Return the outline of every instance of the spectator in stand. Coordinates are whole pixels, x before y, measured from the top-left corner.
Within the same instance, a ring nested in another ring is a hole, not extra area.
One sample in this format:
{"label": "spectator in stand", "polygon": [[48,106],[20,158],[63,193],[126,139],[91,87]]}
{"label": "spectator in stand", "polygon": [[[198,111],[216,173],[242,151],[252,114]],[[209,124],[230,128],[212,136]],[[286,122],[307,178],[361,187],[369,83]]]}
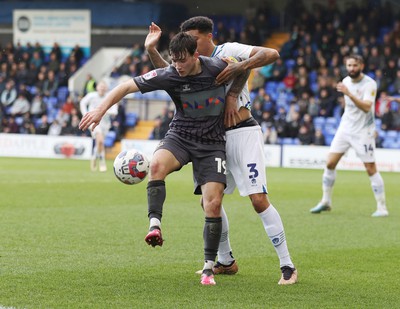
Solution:
{"label": "spectator in stand", "polygon": [[36,52],[33,52],[33,55],[30,61],[30,64],[34,64],[36,68],[40,68],[42,66],[43,62],[42,58],[41,57],[39,52],[38,51],[34,51]]}
{"label": "spectator in stand", "polygon": [[50,63],[53,61],[55,61],[59,63],[62,61],[62,52],[60,47],[58,43],[54,41],[53,46],[50,52],[50,58],[49,69],[51,70],[58,71],[54,68],[50,68]]}
{"label": "spectator in stand", "polygon": [[274,81],[282,81],[286,74],[287,70],[285,65],[283,62],[282,58],[278,58],[274,64],[272,66],[272,75],[271,79]]}
{"label": "spectator in stand", "polygon": [[386,111],[388,106],[390,107],[390,96],[389,98],[386,91],[382,91],[379,95],[378,99],[376,100],[375,107],[375,116],[379,118],[381,118]]}
{"label": "spectator in stand", "polygon": [[130,68],[129,70],[131,63],[132,65],[132,58],[131,56],[127,56],[124,61],[123,64],[119,67],[119,71],[120,75],[129,75],[130,73]]}
{"label": "spectator in stand", "polygon": [[61,108],[63,112],[67,115],[68,115],[68,118],[71,118],[71,116],[77,109],[77,108],[73,99],[73,96],[71,95],[69,96],[68,96],[66,101],[62,106]]}
{"label": "spectator in stand", "polygon": [[[306,92],[303,92],[297,103],[299,110],[300,116],[302,117],[309,112],[310,104],[310,93]],[[319,114],[318,113],[318,111],[316,111],[315,115]]]}
{"label": "spectator in stand", "polygon": [[38,123],[36,127],[36,134],[43,135],[47,135],[49,130],[48,118],[46,114],[44,114],[41,116],[41,120]]}
{"label": "spectator in stand", "polygon": [[2,92],[0,98],[3,110],[12,106],[17,97],[17,90],[15,86],[15,82],[13,80],[9,80],[6,84],[5,88]]}
{"label": "spectator in stand", "polygon": [[312,132],[308,129],[306,125],[302,124],[304,125],[301,125],[298,132],[298,136],[297,136],[299,140],[301,145],[311,145],[313,142],[313,136]]}
{"label": "spectator in stand", "polygon": [[[399,111],[398,105],[396,105],[400,102],[400,98],[391,96],[386,99],[390,102],[386,105],[386,109],[381,117],[382,122],[381,125],[381,129],[386,131],[391,130],[399,130],[400,128],[400,121],[398,120],[399,116],[398,109]],[[398,102],[397,103],[397,104],[393,104],[394,102]]]}
{"label": "spectator in stand", "polygon": [[55,119],[49,127],[48,131],[48,135],[54,136],[58,136],[62,133],[61,132],[63,126],[63,123],[60,123],[58,119]]}
{"label": "spectator in stand", "polygon": [[321,129],[317,128],[315,131],[313,141],[313,145],[325,146],[326,144],[325,137]]}
{"label": "spectator in stand", "polygon": [[66,71],[66,66],[64,62],[60,63],[58,71],[56,75],[56,78],[58,82],[58,86],[61,87],[67,87],[68,85],[68,81],[69,75],[67,69]]}
{"label": "spectator in stand", "polygon": [[[0,96],[1,94],[5,88],[6,86],[6,80],[5,76],[4,76],[0,74]],[[0,109],[1,111],[1,107]]]}
{"label": "spectator in stand", "polygon": [[56,78],[55,72],[51,70],[49,71],[48,72],[47,77],[44,82],[43,85],[43,95],[47,97],[54,97],[57,95],[58,85],[58,81]]}
{"label": "spectator in stand", "polygon": [[29,65],[29,69],[26,76],[26,85],[30,86],[34,86],[37,80],[37,76],[38,72],[37,68],[34,63],[30,63]]}
{"label": "spectator in stand", "polygon": [[267,128],[274,128],[275,130],[275,121],[274,117],[270,111],[264,111],[262,115],[262,119],[260,123],[260,125],[262,129],[263,132],[265,132]]}
{"label": "spectator in stand", "polygon": [[277,144],[278,140],[278,137],[276,129],[273,127],[267,127],[263,133],[264,141],[265,144]]}
{"label": "spectator in stand", "polygon": [[84,85],[83,94],[84,96],[89,93],[97,91],[96,90],[97,84],[95,78],[89,73],[88,75],[87,73],[86,81]]}
{"label": "spectator in stand", "polygon": [[75,111],[75,114],[73,114],[70,120],[70,121],[64,123],[60,134],[62,135],[66,135],[77,136],[81,135],[82,131],[80,130],[79,129],[79,125],[80,119],[76,113]]}
{"label": "spectator in stand", "polygon": [[19,127],[15,120],[14,116],[10,116],[8,119],[8,121],[5,117],[6,121],[4,123],[3,128],[3,132],[6,133],[10,133],[14,134],[19,133]]}
{"label": "spectator in stand", "polygon": [[60,64],[60,60],[58,60],[58,57],[56,53],[55,52],[51,52],[49,58],[50,56],[50,60],[47,66],[48,70],[57,73],[59,69]]}
{"label": "spectator in stand", "polygon": [[38,92],[43,93],[44,86],[46,78],[46,73],[45,73],[41,71],[37,73],[37,79],[34,86],[35,86]]}
{"label": "spectator in stand", "polygon": [[258,91],[258,90],[263,88],[265,84],[265,78],[261,73],[259,68],[255,68],[257,69],[253,69],[253,78],[251,81],[251,87],[252,91]]}
{"label": "spectator in stand", "polygon": [[35,95],[32,101],[30,109],[30,114],[33,120],[34,119],[38,119],[42,117],[47,111],[47,107],[43,99],[43,96],[39,93]]}
{"label": "spectator in stand", "polygon": [[30,111],[30,104],[25,95],[26,94],[20,93],[17,98],[12,105],[10,109],[10,114],[13,116],[21,116]]}
{"label": "spectator in stand", "polygon": [[24,120],[21,127],[20,128],[19,133],[22,134],[36,134],[36,129],[33,122],[29,118],[25,120]]}
{"label": "spectator in stand", "polygon": [[72,50],[71,49],[70,57],[73,56],[76,62],[78,67],[80,67],[82,64],[83,59],[84,61],[84,53],[79,44],[76,44]]}
{"label": "spectator in stand", "polygon": [[153,129],[149,137],[150,140],[160,140],[164,138],[165,134],[162,127],[162,121],[160,116],[157,116],[155,120],[155,124]]}
{"label": "spectator in stand", "polygon": [[277,116],[275,117],[276,123],[275,121],[276,131],[279,138],[287,137],[287,128],[286,115],[286,111],[284,107],[280,106],[278,110]]}
{"label": "spectator in stand", "polygon": [[287,90],[293,91],[296,85],[297,81],[296,77],[293,71],[293,70],[290,69],[288,73],[283,79],[283,83],[284,83]]}
{"label": "spectator in stand", "polygon": [[326,117],[332,117],[333,115],[333,109],[335,105],[335,102],[333,96],[330,96],[328,90],[326,89],[321,89],[320,93],[319,104],[319,116]]}
{"label": "spectator in stand", "polygon": [[16,74],[16,78],[15,80],[17,84],[25,84],[27,83],[28,75],[28,69],[26,63],[26,62],[21,61],[18,65],[18,70]]}
{"label": "spectator in stand", "polygon": [[262,120],[262,114],[263,112],[262,107],[262,103],[259,101],[255,101],[254,103],[253,101],[251,113],[254,119],[260,124]]}

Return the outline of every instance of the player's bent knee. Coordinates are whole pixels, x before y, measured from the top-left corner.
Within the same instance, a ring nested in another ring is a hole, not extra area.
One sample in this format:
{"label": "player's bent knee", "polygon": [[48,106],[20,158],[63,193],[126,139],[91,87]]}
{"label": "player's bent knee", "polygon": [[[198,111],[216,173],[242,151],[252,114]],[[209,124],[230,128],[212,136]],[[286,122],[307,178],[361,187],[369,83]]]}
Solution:
{"label": "player's bent knee", "polygon": [[264,211],[269,207],[270,203],[269,203],[267,195],[263,193],[257,193],[259,194],[254,194],[250,196],[251,201],[254,209],[257,213],[260,213]]}

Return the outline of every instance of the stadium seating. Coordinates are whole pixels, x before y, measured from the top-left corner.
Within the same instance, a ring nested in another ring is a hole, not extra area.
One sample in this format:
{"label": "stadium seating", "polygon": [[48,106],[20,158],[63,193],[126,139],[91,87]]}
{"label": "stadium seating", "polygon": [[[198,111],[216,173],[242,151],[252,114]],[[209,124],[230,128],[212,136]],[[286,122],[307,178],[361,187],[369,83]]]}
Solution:
{"label": "stadium seating", "polygon": [[114,131],[109,131],[106,136],[105,139],[104,143],[105,147],[112,147],[114,144],[116,140],[116,132]]}
{"label": "stadium seating", "polygon": [[137,123],[138,119],[136,118],[138,118],[136,113],[133,113],[131,112],[126,114],[125,125],[128,127],[134,127]]}

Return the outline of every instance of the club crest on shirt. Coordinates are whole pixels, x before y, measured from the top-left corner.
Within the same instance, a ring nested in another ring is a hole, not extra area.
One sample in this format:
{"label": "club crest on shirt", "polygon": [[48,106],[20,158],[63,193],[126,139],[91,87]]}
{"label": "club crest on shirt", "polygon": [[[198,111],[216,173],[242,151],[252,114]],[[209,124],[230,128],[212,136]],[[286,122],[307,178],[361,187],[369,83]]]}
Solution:
{"label": "club crest on shirt", "polygon": [[153,70],[143,75],[142,76],[144,80],[149,80],[157,76],[157,74],[156,70]]}
{"label": "club crest on shirt", "polygon": [[191,89],[189,84],[184,84],[182,87],[182,91],[185,92],[186,91],[190,91]]}

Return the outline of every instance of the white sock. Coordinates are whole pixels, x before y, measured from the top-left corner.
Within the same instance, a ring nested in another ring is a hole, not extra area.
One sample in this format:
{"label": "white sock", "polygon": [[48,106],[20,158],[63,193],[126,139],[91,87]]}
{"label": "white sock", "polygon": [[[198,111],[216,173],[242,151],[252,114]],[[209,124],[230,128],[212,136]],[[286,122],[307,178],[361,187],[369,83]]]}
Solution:
{"label": "white sock", "polygon": [[161,223],[159,219],[154,217],[150,219],[150,224],[149,228],[153,227],[154,226],[160,227],[161,225]]}
{"label": "white sock", "polygon": [[282,221],[279,214],[272,204],[266,209],[266,210],[259,214],[266,232],[271,241],[274,246],[280,261],[280,267],[287,266],[294,268],[294,265],[291,260],[286,241],[285,234]]}
{"label": "white sock", "polygon": [[206,260],[203,267],[203,270],[208,269],[212,269],[215,263],[215,262],[210,260]]}
{"label": "white sock", "polygon": [[332,202],[332,197],[333,187],[335,182],[336,176],[336,170],[331,170],[325,167],[323,175],[322,187],[323,195],[321,202],[322,204],[331,206]]}
{"label": "white sock", "polygon": [[221,236],[221,237],[218,249],[218,261],[222,264],[227,265],[231,264],[234,260],[234,259],[231,252],[232,250],[230,245],[229,234],[229,222],[223,206],[221,204],[222,231]]}
{"label": "white sock", "polygon": [[384,182],[379,172],[378,172],[368,178],[370,178],[371,185],[377,204],[377,210],[382,210],[387,211],[385,199],[385,195]]}

